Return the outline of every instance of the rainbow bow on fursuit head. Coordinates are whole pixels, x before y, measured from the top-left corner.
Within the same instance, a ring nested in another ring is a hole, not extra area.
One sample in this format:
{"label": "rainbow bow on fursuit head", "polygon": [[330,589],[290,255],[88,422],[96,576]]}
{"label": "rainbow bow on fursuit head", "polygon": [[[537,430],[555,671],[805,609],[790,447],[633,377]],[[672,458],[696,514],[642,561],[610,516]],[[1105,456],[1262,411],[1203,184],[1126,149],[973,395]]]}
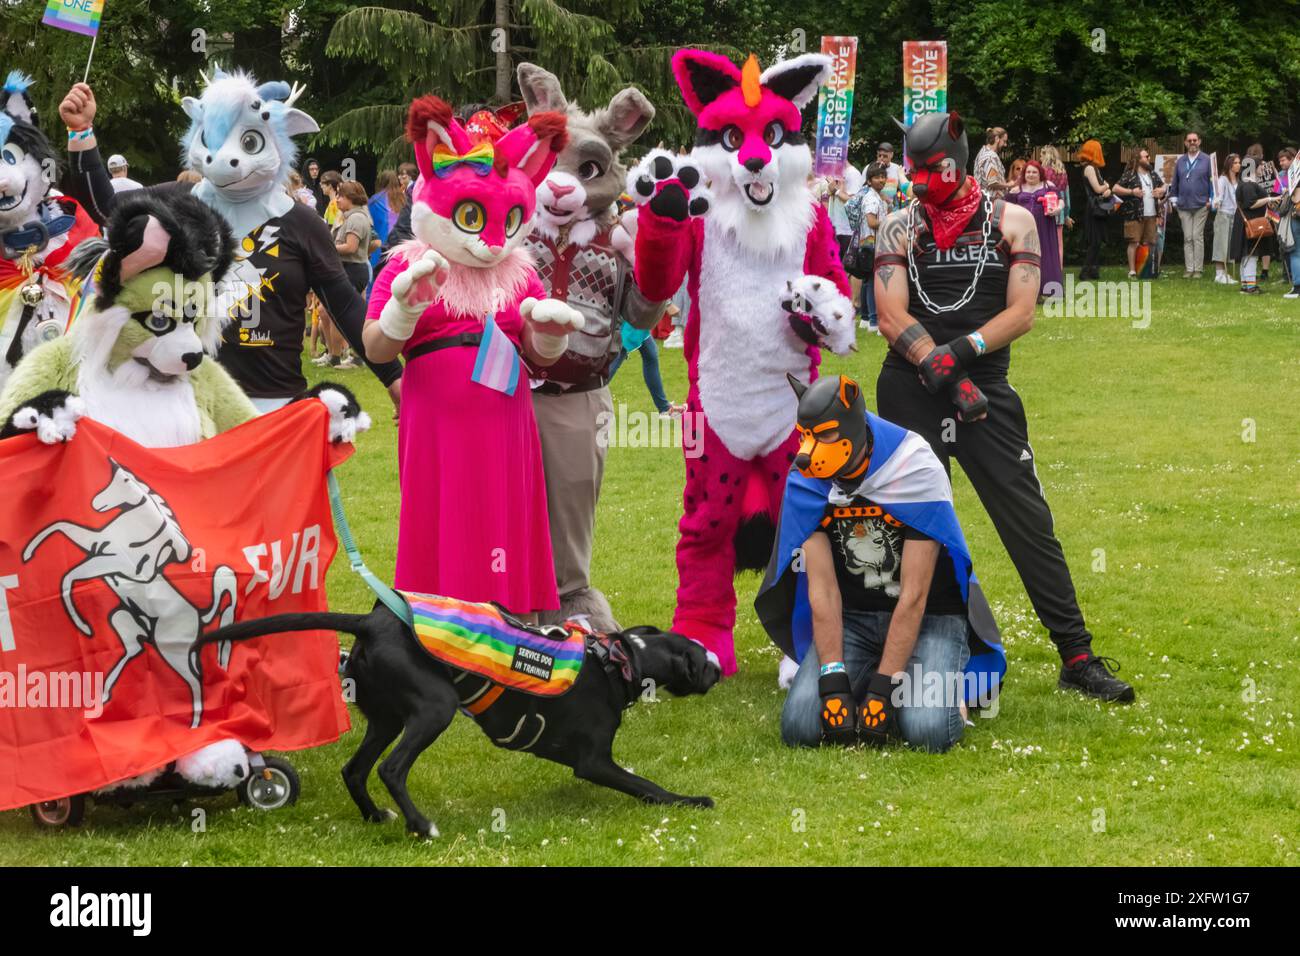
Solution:
{"label": "rainbow bow on fursuit head", "polygon": [[480,176],[487,176],[492,170],[495,157],[495,152],[491,142],[483,141],[476,145],[466,153],[460,154],[450,147],[441,143],[435,146],[431,155],[432,170],[435,176],[444,179],[451,175],[457,168],[463,166]]}

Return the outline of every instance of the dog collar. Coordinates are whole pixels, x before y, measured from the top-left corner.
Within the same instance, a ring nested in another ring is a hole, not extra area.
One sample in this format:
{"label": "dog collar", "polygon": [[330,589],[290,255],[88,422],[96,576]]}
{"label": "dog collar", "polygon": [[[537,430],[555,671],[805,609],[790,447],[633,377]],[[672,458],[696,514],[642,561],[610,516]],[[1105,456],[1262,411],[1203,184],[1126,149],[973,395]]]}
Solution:
{"label": "dog collar", "polygon": [[635,648],[620,635],[609,635],[601,633],[589,633],[586,638],[586,650],[595,657],[606,673],[622,682],[624,695],[623,710],[633,705],[640,694],[641,689]]}
{"label": "dog collar", "polygon": [[53,208],[61,210],[59,215],[46,215],[50,206],[42,206],[42,219],[31,221],[20,228],[4,234],[2,238],[6,258],[15,258],[31,247],[35,247],[37,252],[42,251],[51,239],[67,233],[76,222],[75,216],[63,212],[55,203]]}

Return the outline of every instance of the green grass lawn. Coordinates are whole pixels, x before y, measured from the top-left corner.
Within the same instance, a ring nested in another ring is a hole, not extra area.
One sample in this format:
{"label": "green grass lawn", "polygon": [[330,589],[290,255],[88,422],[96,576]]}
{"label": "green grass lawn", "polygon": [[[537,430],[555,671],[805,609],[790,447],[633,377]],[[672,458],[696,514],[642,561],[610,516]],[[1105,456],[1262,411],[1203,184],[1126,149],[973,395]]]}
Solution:
{"label": "green grass lawn", "polygon": [[[620,762],[678,792],[712,794],[714,811],[653,808],[576,780],[563,767],[494,749],[470,721],[458,719],[411,773],[411,793],[442,830],[442,839],[425,844],[405,836],[401,824],[364,825],[342,786],[339,769],[361,737],[356,727],[337,744],[292,755],[304,785],[298,805],[270,814],[243,809],[232,796],[206,802],[206,832],[192,833],[190,810],[163,804],[94,808],[75,832],[37,832],[24,810],[0,814],[0,862],[11,864],[1083,864],[1295,865],[1300,859],[1300,748],[1293,711],[1300,703],[1300,433],[1295,418],[1300,372],[1300,302],[1281,300],[1282,284],[1251,300],[1229,287],[1172,278],[1156,282],[1150,326],[1137,330],[1129,318],[1044,318],[1015,349],[1011,378],[1025,399],[1039,468],[1098,652],[1118,658],[1139,696],[1135,706],[1106,706],[1056,690],[1058,659],[970,486],[955,473],[957,508],[1008,645],[1010,671],[996,719],[977,719],[960,747],[941,757],[905,751],[788,750],[779,741],[778,654],[759,627],[751,606],[758,575],[738,579],[740,673],[704,697],[639,704],[627,714],[615,751]],[[625,625],[670,623],[676,582],[673,554],[684,468],[676,448],[611,449],[599,515],[594,575]],[[372,570],[391,577],[398,505],[394,432],[383,393],[366,371],[343,373],[377,419],[340,475],[355,532]],[[337,559],[328,577],[332,606],[362,612],[372,603],[363,584]],[[871,396],[884,342],[873,335],[850,360],[831,359],[825,367],[860,377]],[[615,402],[647,413],[651,408],[634,356],[614,382]],[[670,397],[685,398],[685,370],[680,350],[662,353]],[[392,803],[375,778],[371,788],[383,806]]]}

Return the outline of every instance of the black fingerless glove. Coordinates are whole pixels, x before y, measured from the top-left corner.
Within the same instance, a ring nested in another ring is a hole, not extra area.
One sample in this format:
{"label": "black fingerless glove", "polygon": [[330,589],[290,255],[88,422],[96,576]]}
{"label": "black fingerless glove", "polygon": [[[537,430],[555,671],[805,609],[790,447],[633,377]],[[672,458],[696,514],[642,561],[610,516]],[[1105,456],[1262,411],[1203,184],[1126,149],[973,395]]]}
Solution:
{"label": "black fingerless glove", "polygon": [[820,714],[823,740],[828,743],[852,747],[856,742],[856,717],[852,689],[847,673],[838,672],[819,676],[818,687],[821,701]]}
{"label": "black fingerless glove", "polygon": [[862,742],[868,745],[877,747],[884,746],[890,736],[896,733],[896,713],[892,699],[894,688],[894,681],[891,676],[877,672],[871,676],[866,695],[859,709],[859,736]]}
{"label": "black fingerless glove", "polygon": [[987,412],[988,404],[987,398],[979,387],[968,377],[964,376],[950,386],[949,391],[950,398],[957,409],[960,420],[967,422],[975,420]]}
{"label": "black fingerless glove", "polygon": [[979,356],[978,350],[968,336],[962,336],[947,344],[936,347],[918,364],[917,368],[922,382],[931,394],[938,394],[959,380]]}

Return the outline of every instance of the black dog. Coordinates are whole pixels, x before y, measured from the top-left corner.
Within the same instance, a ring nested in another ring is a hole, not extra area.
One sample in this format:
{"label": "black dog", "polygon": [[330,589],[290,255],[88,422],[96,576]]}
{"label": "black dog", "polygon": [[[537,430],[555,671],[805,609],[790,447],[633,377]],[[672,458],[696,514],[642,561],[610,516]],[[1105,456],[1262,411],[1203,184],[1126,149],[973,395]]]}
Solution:
{"label": "black dog", "polygon": [[356,702],[369,721],[364,740],[341,774],[365,821],[382,822],[395,815],[378,807],[365,787],[372,768],[389,744],[401,734],[402,739],[379,767],[378,774],[404,815],[408,832],[428,837],[439,835],[436,827],[416,808],[407,791],[407,776],[416,759],[449,726],[458,708],[465,709],[497,747],[526,751],[569,767],[579,778],[635,796],[648,803],[713,807],[711,797],[677,795],[618,766],[612,756],[612,744],[624,711],[648,685],[676,695],[703,694],[721,678],[720,669],[700,645],[676,633],[640,628],[588,638],[584,662],[572,687],[559,697],[544,698],[505,688],[478,675],[445,665],[424,649],[404,621],[379,602],[370,614],[294,613],[237,623],[202,636],[193,651],[208,643],[242,640],[281,632],[323,629],[353,634],[358,639],[343,674],[354,681]]}

